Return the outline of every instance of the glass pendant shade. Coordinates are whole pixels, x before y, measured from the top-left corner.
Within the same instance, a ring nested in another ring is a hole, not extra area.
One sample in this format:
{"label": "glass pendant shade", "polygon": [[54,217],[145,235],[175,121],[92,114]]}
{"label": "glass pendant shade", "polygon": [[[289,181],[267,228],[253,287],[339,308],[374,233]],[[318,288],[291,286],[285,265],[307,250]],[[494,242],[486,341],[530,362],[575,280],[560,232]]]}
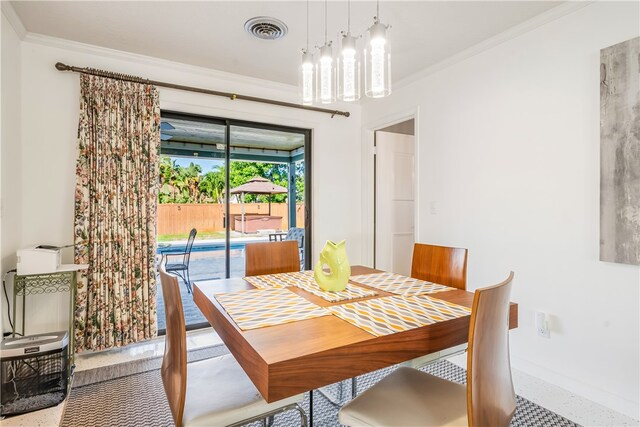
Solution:
{"label": "glass pendant shade", "polygon": [[388,36],[387,27],[376,19],[374,23],[367,31],[366,40],[364,51],[365,61],[365,93],[367,97],[378,98],[388,96],[391,92],[390,44]]}
{"label": "glass pendant shade", "polygon": [[314,102],[315,88],[314,71],[313,55],[310,53],[303,49],[301,64],[299,70],[299,92],[300,100],[303,105],[310,105]]}
{"label": "glass pendant shade", "polygon": [[330,43],[327,43],[321,47],[316,64],[316,98],[318,103],[328,104],[336,101],[336,84],[334,60],[332,52],[332,48]]}
{"label": "glass pendant shade", "polygon": [[336,59],[338,83],[338,98],[343,101],[349,102],[359,100],[361,91],[361,63],[360,56],[356,47],[356,38],[349,33],[343,35],[340,52]]}

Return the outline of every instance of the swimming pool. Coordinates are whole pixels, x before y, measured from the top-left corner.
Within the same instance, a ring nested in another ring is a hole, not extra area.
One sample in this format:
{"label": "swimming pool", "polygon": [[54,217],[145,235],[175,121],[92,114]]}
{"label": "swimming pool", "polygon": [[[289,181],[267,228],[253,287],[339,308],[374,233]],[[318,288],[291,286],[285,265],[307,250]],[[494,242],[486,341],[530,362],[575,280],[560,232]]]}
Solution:
{"label": "swimming pool", "polygon": [[[201,242],[195,241],[192,248],[192,252],[201,252],[224,251],[225,247],[225,242]],[[170,246],[161,248],[157,248],[157,254],[182,253],[186,250],[186,244],[182,243],[183,244],[170,244]],[[254,241],[230,242],[229,246],[231,250],[244,249],[247,243],[254,243],[266,240],[256,240]]]}

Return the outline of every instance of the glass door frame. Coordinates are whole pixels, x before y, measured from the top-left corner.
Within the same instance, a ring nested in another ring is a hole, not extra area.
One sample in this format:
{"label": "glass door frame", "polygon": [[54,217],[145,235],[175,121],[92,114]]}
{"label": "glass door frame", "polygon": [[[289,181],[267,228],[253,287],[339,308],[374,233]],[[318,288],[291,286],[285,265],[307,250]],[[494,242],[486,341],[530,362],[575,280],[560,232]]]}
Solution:
{"label": "glass door frame", "polygon": [[[247,127],[300,134],[304,136],[304,181],[305,185],[304,192],[304,227],[305,231],[304,244],[304,269],[311,269],[311,247],[312,237],[311,226],[312,220],[311,216],[312,196],[311,186],[312,166],[312,129],[263,123],[236,119],[232,119],[161,109],[161,118],[170,118],[188,120],[225,126],[225,148],[224,153],[225,175],[225,227],[225,278],[230,278],[231,266],[230,246],[231,242],[230,199],[229,187],[231,154],[231,126]],[[196,150],[186,149],[184,154],[189,151],[199,158],[209,158],[211,153],[204,151],[200,152]],[[163,150],[161,145],[160,154],[181,154],[174,150]],[[291,185],[291,176],[289,176],[289,185]],[[288,200],[289,204],[293,202]]]}

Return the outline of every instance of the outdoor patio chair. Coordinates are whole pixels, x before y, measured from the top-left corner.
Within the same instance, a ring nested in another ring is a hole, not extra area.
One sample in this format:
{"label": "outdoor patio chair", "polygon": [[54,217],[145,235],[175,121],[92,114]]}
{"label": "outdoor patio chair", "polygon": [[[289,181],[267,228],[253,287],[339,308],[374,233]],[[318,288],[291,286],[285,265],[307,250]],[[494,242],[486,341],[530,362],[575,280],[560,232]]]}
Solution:
{"label": "outdoor patio chair", "polygon": [[298,242],[299,253],[301,269],[305,268],[304,267],[304,242],[305,232],[304,228],[298,227],[293,227],[289,229],[287,233],[274,233],[269,235],[269,241],[286,241],[293,240]]}
{"label": "outdoor patio chair", "polygon": [[[190,255],[197,231],[194,227],[190,232],[184,252],[176,253],[165,253],[166,262],[165,265],[165,270],[179,276],[185,283],[187,287],[188,293],[191,293],[191,286],[189,272],[189,267]],[[170,262],[169,257],[182,257],[181,262]]]}

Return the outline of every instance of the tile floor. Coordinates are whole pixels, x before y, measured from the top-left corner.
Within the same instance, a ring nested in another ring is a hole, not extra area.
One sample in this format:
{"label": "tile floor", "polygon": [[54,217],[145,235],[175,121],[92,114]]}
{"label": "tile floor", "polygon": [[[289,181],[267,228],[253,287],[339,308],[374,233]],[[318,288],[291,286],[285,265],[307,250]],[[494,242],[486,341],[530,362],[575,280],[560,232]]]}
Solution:
{"label": "tile floor", "polygon": [[[576,395],[568,391],[518,370],[512,369],[514,387],[517,394],[582,426],[640,426],[640,420],[634,419],[614,411],[606,407]],[[465,354],[452,357],[449,360],[466,369],[467,363]]]}
{"label": "tile floor", "polygon": [[[559,414],[579,424],[586,426],[640,426],[640,421],[628,417],[575,395],[565,390],[513,369],[514,385],[518,394]],[[164,336],[150,341],[129,346],[125,348],[80,355],[76,360],[76,370],[80,371],[132,360],[162,355],[164,350]],[[64,408],[64,402],[58,406],[18,416],[6,418],[0,422],[1,427],[50,427],[57,426],[61,419]],[[188,349],[194,349],[214,345],[222,342],[216,333],[210,328],[189,332],[187,336]],[[451,361],[465,368],[466,362],[465,355],[451,357]]]}

